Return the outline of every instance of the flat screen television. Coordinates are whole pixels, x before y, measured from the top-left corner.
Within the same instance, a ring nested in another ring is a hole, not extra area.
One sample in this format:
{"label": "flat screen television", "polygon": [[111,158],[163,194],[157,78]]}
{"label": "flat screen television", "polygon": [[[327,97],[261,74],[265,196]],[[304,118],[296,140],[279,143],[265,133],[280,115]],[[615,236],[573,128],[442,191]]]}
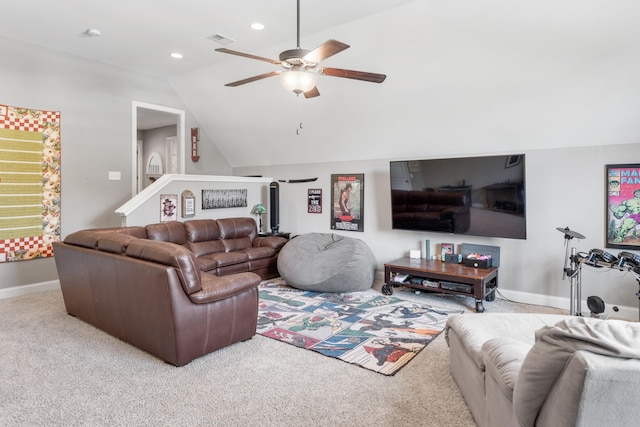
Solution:
{"label": "flat screen television", "polygon": [[511,154],[510,155],[395,161],[390,162],[391,199],[392,211],[392,228],[419,231],[438,232],[478,236],[521,239],[526,239],[526,209],[525,154]]}

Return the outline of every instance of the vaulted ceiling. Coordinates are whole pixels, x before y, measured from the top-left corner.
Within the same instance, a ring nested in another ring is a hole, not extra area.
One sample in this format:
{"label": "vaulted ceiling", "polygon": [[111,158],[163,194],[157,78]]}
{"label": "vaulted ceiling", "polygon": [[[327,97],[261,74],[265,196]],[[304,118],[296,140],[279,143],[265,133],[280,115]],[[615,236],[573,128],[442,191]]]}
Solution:
{"label": "vaulted ceiling", "polygon": [[[629,0],[542,0],[535,2],[520,0],[301,0],[301,46],[309,50],[332,38],[352,46],[327,60],[326,66],[382,73],[389,77],[381,84],[320,76],[318,86],[321,96],[309,100],[285,91],[274,77],[230,89],[223,84],[277,69],[273,64],[215,52],[221,45],[207,37],[218,34],[236,40],[226,48],[277,59],[280,51],[296,48],[296,0],[203,1],[199,0],[60,0],[56,1],[34,0],[4,4],[0,36],[165,78],[232,166],[279,164],[476,152],[479,145],[493,151],[560,146],[630,143],[630,135],[638,135],[640,87],[640,2]],[[249,27],[255,21],[266,26],[259,32]],[[101,37],[89,36],[86,29],[99,29]],[[182,53],[182,60],[170,58],[172,52]]]}

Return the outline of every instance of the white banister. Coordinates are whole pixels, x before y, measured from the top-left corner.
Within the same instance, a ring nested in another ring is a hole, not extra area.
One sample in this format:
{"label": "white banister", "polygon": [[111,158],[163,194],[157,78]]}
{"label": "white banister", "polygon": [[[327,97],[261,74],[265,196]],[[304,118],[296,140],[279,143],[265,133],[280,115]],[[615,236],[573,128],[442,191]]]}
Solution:
{"label": "white banister", "polygon": [[[225,183],[231,187],[244,186],[250,187],[250,193],[249,197],[250,201],[257,203],[263,203],[267,185],[273,181],[273,178],[263,177],[220,176],[212,175],[195,175],[173,174],[164,174],[155,181],[121,206],[114,211],[123,218],[123,225],[128,225],[126,219],[139,209],[147,206],[146,210],[149,211],[148,204],[156,202],[151,199],[164,192],[169,187],[171,192],[178,192],[178,195],[184,189],[188,189],[197,191],[210,185],[218,186]],[[266,188],[263,192],[259,188]]]}

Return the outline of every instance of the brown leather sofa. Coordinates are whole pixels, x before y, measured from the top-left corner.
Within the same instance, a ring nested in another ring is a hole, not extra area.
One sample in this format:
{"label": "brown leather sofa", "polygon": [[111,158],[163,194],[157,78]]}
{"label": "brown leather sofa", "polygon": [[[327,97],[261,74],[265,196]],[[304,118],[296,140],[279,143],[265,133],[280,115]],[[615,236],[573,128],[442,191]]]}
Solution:
{"label": "brown leather sofa", "polygon": [[248,218],[232,218],[221,220],[199,220],[117,228],[82,230],[68,235],[63,242],[54,242],[54,254],[65,305],[67,312],[122,340],[177,366],[182,366],[197,358],[234,343],[250,339],[256,333],[259,281],[277,276],[277,253],[288,240],[278,237],[258,237],[254,219]]}
{"label": "brown leather sofa", "polygon": [[469,194],[465,192],[422,191],[392,190],[392,224],[394,229],[425,230],[438,231],[454,233],[463,233],[468,231],[470,227],[470,215],[471,217]]}
{"label": "brown leather sofa", "polygon": [[210,272],[219,276],[240,272],[248,271],[256,273],[263,279],[272,278],[278,276],[277,263],[277,255],[287,241],[284,237],[270,236],[259,237],[255,221],[251,218],[225,218],[215,220],[211,219],[193,220],[183,222],[171,222],[147,225],[145,229],[147,238],[154,240],[160,240],[177,244],[185,247],[195,254],[197,264],[200,270]]}

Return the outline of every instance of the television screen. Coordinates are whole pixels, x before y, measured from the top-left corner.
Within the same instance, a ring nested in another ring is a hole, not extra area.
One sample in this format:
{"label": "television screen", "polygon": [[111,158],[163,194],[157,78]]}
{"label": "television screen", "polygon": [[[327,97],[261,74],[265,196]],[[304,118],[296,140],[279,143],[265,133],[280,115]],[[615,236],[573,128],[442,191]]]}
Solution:
{"label": "television screen", "polygon": [[398,229],[439,232],[478,236],[526,239],[525,154],[520,154],[507,155],[420,160],[390,161],[391,198],[392,210],[392,229]]}

